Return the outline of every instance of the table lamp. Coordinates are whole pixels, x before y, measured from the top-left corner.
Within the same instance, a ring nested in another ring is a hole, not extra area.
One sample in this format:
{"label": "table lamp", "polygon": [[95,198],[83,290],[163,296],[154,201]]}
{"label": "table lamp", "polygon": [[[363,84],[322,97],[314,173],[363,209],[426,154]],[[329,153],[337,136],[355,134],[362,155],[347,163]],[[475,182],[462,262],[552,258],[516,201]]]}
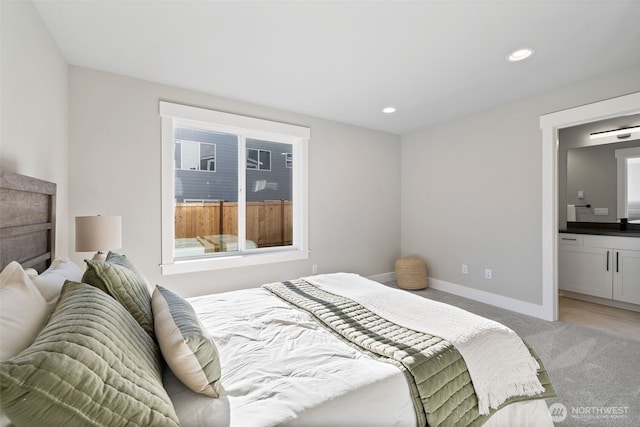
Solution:
{"label": "table lamp", "polygon": [[97,251],[92,259],[102,261],[106,260],[106,255],[105,251],[121,248],[122,244],[121,231],[121,216],[81,216],[75,218],[76,240],[76,252],[88,252]]}

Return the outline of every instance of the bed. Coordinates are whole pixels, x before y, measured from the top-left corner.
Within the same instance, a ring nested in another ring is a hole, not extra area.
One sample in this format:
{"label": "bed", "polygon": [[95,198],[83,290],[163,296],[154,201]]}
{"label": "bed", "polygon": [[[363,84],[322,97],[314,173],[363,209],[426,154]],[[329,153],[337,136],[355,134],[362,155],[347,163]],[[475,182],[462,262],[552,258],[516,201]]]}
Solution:
{"label": "bed", "polygon": [[[15,239],[18,231],[45,230],[45,244],[22,252],[18,258],[2,254],[0,295],[3,335],[0,368],[0,406],[16,425],[46,425],[233,426],[319,425],[328,426],[413,426],[418,425],[553,426],[544,399],[556,396],[542,362],[522,343],[540,387],[490,402],[495,390],[485,396],[481,381],[492,386],[493,380],[475,367],[486,359],[500,364],[502,355],[462,358],[472,340],[452,338],[453,343],[422,330],[423,310],[435,313],[449,308],[436,306],[408,292],[389,288],[353,274],[331,274],[268,284],[255,288],[185,299],[158,284],[153,289],[137,266],[122,254],[110,253],[105,261],[89,261],[83,270],[66,258],[53,256],[52,244],[55,185],[37,185],[29,178],[2,172],[1,189],[3,208],[25,198],[24,192],[47,194],[37,203],[27,203],[49,212],[38,224],[0,224],[0,239]],[[455,310],[441,318],[466,319],[467,314]],[[6,345],[9,332],[21,337],[24,342]],[[12,425],[3,413],[2,425]],[[17,295],[23,300],[7,306]],[[11,193],[4,192],[10,181]],[[5,331],[7,323],[15,329]]]}

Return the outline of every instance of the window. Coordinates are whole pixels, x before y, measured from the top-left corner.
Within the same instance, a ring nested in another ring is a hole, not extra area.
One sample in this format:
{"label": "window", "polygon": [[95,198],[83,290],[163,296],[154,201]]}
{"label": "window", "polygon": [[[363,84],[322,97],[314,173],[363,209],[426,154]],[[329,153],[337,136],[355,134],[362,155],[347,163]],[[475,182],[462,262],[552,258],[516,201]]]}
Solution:
{"label": "window", "polygon": [[271,152],[267,150],[263,150],[250,148],[247,148],[247,161],[246,165],[247,169],[256,169],[270,171],[271,169]]}
{"label": "window", "polygon": [[198,170],[215,172],[215,163],[216,145],[211,143],[190,141],[175,139],[175,169],[196,171]]}
{"label": "window", "polygon": [[[159,102],[162,124],[162,274],[170,274],[277,262],[308,258],[308,241],[307,148],[310,132],[308,128],[165,102]],[[294,153],[299,160],[294,166],[291,160]]]}
{"label": "window", "polygon": [[640,223],[640,147],[621,149],[615,150],[615,156],[617,160],[617,168],[618,178],[617,182],[618,196],[618,203],[617,214],[618,218],[628,218],[629,223]]}

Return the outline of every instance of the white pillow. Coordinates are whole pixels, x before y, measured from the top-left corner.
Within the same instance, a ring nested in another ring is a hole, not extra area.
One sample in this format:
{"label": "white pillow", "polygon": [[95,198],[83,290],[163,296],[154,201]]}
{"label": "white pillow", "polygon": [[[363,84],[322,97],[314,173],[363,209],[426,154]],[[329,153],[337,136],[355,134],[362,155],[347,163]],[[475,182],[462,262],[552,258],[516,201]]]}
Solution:
{"label": "white pillow", "polygon": [[0,347],[0,361],[5,361],[17,355],[31,344],[45,322],[50,312],[44,299],[38,290],[24,271],[19,263],[12,261],[0,274],[0,335],[2,343]]}
{"label": "white pillow", "polygon": [[34,284],[51,309],[53,308],[60,294],[61,289],[66,280],[78,282],[82,282],[83,271],[75,264],[66,257],[58,257],[52,263],[49,268],[39,275],[30,276]]}
{"label": "white pillow", "polygon": [[163,356],[167,364],[175,376],[184,384],[195,392],[215,398],[219,396],[220,388],[221,369],[219,355],[214,341],[200,322],[192,306],[185,300],[176,294],[158,285],[153,291],[152,302],[155,334]]}

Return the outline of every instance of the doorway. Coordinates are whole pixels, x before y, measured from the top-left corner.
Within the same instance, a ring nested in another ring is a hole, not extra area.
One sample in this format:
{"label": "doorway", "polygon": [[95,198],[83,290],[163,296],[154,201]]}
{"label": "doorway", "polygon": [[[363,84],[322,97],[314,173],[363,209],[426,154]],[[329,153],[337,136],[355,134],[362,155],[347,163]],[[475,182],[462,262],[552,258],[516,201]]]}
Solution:
{"label": "doorway", "polygon": [[640,92],[631,94],[541,116],[540,125],[543,134],[542,171],[543,180],[542,185],[542,276],[543,283],[542,308],[543,317],[547,320],[554,321],[558,320],[557,248],[558,234],[558,130],[564,128],[624,115],[640,113]]}

